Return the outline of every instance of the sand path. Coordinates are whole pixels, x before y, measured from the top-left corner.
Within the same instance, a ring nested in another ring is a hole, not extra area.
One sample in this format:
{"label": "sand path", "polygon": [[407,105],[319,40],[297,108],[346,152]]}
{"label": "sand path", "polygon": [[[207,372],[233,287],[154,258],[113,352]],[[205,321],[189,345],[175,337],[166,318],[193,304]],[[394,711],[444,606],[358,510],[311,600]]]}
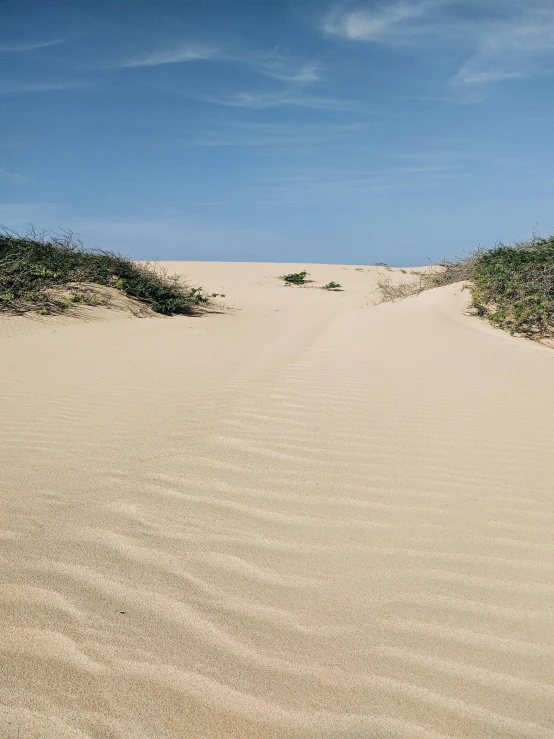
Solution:
{"label": "sand path", "polygon": [[221,739],[551,739],[554,735],[553,546],[554,474],[554,351],[511,337],[463,314],[468,295],[454,285],[397,304],[374,307],[368,302],[377,270],[322,266],[307,267],[319,284],[334,279],[347,288],[341,293],[284,287],[275,277],[287,269],[283,265],[175,263],[171,266],[226,296],[237,312],[200,318],[129,318],[112,312],[108,320],[0,320],[0,738]]}

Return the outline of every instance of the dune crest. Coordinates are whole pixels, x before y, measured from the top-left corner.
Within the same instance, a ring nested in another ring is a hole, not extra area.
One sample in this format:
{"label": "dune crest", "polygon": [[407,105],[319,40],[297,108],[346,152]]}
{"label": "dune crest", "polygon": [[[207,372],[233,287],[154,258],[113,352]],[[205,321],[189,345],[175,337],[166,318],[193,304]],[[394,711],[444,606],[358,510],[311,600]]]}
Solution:
{"label": "dune crest", "polygon": [[[496,330],[465,313],[468,297],[456,284],[390,305],[372,306],[377,267],[183,262],[166,264],[212,292],[225,293],[229,312],[201,317],[133,318],[110,311],[109,320],[48,319],[42,322],[0,318],[0,667],[0,737],[35,739],[330,738],[429,739],[547,739],[553,736],[554,646],[552,636],[554,425],[554,351]],[[286,287],[276,277],[306,267],[314,281],[306,288]],[[333,294],[316,288],[333,280],[345,289]]]}

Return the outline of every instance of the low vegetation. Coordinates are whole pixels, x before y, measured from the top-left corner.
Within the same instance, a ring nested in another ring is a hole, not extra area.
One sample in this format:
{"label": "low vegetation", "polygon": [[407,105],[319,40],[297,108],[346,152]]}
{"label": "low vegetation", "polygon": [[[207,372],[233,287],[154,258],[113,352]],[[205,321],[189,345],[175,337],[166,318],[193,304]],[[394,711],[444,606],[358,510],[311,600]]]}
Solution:
{"label": "low vegetation", "polygon": [[34,233],[24,236],[3,232],[0,236],[0,311],[12,313],[36,312],[43,315],[62,312],[78,305],[110,305],[110,288],[115,289],[144,307],[165,315],[197,313],[201,306],[207,306],[215,295],[207,296],[201,288],[185,285],[179,276],[170,276],[160,267],[153,264],[140,264],[114,252],[99,249],[87,250],[70,233],[59,236],[40,236]]}
{"label": "low vegetation", "polygon": [[466,281],[471,294],[471,306],[477,314],[487,319],[494,325],[515,334],[538,340],[554,338],[554,236],[546,237],[534,236],[528,240],[510,245],[498,244],[492,249],[478,249],[464,258],[452,261],[442,261],[437,265],[425,271],[411,271],[416,280],[396,283],[388,276],[379,280],[378,287],[382,300],[398,300],[439,286]]}
{"label": "low vegetation", "polygon": [[294,273],[283,275],[280,277],[286,284],[291,285],[303,285],[307,282],[306,278],[308,274],[305,270],[298,273]]}
{"label": "low vegetation", "polygon": [[[280,276],[280,279],[284,281],[287,286],[302,286],[314,281],[306,279],[309,273],[305,270],[303,271]],[[341,285],[333,281],[332,281],[321,287],[321,289],[332,291],[339,291],[343,289]]]}
{"label": "low vegetation", "polygon": [[[86,250],[70,233],[59,236],[41,236],[34,233],[23,236],[4,231],[0,235],[0,312],[49,314],[61,312],[80,305],[110,305],[110,294],[120,293],[144,308],[163,314],[193,314],[219,296],[185,284],[178,275],[168,275],[158,264],[138,263],[117,253],[100,249]],[[412,278],[392,279],[390,267],[379,277],[378,290],[381,301],[394,301],[437,287],[465,281],[471,294],[471,306],[477,314],[488,319],[492,324],[515,334],[539,340],[554,338],[554,236],[534,238],[510,245],[498,244],[492,249],[479,249],[460,259],[442,262],[424,270],[400,271]],[[309,282],[307,270],[280,277],[288,285],[302,286]],[[343,289],[339,283],[332,281],[321,287],[330,291]]]}

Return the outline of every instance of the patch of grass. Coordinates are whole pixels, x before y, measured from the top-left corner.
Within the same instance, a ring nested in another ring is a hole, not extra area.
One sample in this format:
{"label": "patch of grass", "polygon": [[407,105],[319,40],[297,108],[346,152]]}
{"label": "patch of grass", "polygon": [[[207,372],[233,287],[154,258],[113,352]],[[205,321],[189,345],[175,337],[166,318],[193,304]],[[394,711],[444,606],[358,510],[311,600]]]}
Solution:
{"label": "patch of grass", "polygon": [[390,278],[379,279],[378,286],[382,301],[397,300],[432,288],[467,280],[472,299],[471,306],[477,314],[489,320],[491,324],[515,334],[538,340],[554,338],[554,236],[544,237],[534,236],[528,240],[510,245],[498,244],[490,249],[478,249],[461,259],[453,261],[444,260],[428,271],[412,271],[416,279],[412,282],[393,283]]}
{"label": "patch of grass", "polygon": [[327,284],[323,286],[322,287],[321,289],[332,291],[335,290],[342,290],[342,286],[338,283],[332,281]]}
{"label": "patch of grass", "polygon": [[87,250],[69,233],[58,236],[46,236],[33,233],[22,236],[5,231],[0,233],[0,311],[15,313],[37,312],[42,315],[61,312],[79,304],[92,305],[109,304],[109,298],[95,287],[100,286],[115,289],[156,312],[168,315],[196,313],[201,306],[207,306],[211,299],[198,287],[191,287],[183,283],[179,275],[169,275],[158,265],[137,263],[117,253],[100,249]]}
{"label": "patch of grass", "polygon": [[298,273],[293,273],[279,277],[287,284],[290,285],[303,285],[307,282],[306,278],[308,274],[305,270]]}

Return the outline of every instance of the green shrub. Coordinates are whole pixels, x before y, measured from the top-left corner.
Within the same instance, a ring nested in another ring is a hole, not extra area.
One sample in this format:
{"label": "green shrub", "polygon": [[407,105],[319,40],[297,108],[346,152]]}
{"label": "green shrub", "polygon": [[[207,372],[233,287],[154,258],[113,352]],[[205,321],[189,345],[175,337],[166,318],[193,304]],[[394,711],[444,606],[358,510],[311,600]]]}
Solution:
{"label": "green shrub", "polygon": [[293,273],[286,275],[280,277],[284,282],[290,285],[302,285],[306,283],[306,278],[308,274],[305,270],[298,273]]}
{"label": "green shrub", "polygon": [[526,335],[532,338],[549,338],[554,336],[554,237],[547,238],[534,238],[529,241],[510,246],[500,245],[491,250],[481,254],[472,267],[471,282],[472,305],[480,315],[487,317],[492,324],[515,333]]}
{"label": "green shrub", "polygon": [[321,287],[323,288],[320,289],[329,290],[342,290],[342,286],[338,283],[332,281],[327,284]]}
{"label": "green shrub", "polygon": [[[161,267],[151,264],[139,264],[119,254],[101,249],[87,250],[74,240],[71,233],[47,238],[34,234],[21,236],[6,232],[0,234],[0,311],[19,313],[37,311],[43,314],[60,312],[77,303],[94,304],[107,301],[90,291],[92,285],[114,288],[144,304],[154,311],[167,315],[196,313],[199,307],[207,305],[211,300],[200,288],[184,285],[179,275],[170,276]],[[68,291],[68,295],[60,296],[60,291]]]}

